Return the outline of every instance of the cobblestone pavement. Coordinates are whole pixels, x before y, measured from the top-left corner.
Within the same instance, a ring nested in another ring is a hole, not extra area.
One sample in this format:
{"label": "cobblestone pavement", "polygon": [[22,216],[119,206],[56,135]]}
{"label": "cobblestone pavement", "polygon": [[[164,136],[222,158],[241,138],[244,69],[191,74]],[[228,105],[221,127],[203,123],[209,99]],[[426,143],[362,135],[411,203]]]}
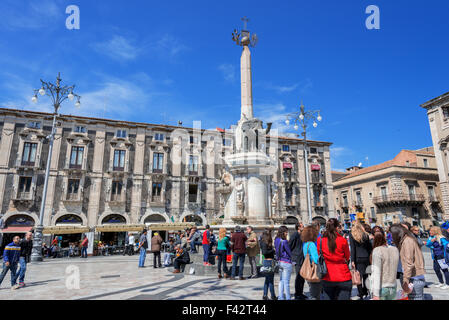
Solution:
{"label": "cobblestone pavement", "polygon": [[[264,278],[253,279],[241,281],[220,280],[216,277],[188,275],[181,274],[173,275],[166,269],[153,269],[152,264],[152,255],[147,255],[146,268],[137,268],[138,262],[138,256],[127,257],[121,256],[78,258],[48,259],[41,263],[32,263],[28,265],[26,280],[27,287],[12,291],[10,289],[10,274],[8,273],[0,287],[0,300],[28,299],[98,299],[102,300],[119,299],[142,299],[157,300],[162,299],[171,300],[175,299],[232,300],[239,300],[246,299],[253,300],[262,298]],[[429,250],[425,249],[424,254],[426,262],[426,278],[429,288],[425,289],[426,299],[441,300],[449,300],[449,291],[432,287],[438,281],[433,269]],[[79,270],[80,285],[79,289],[68,289],[66,284],[73,287],[73,277],[75,269]],[[291,279],[291,294],[294,290],[294,277]],[[275,278],[276,293],[279,280],[278,274]],[[305,293],[309,290],[306,284]],[[356,295],[355,287],[352,294]]]}

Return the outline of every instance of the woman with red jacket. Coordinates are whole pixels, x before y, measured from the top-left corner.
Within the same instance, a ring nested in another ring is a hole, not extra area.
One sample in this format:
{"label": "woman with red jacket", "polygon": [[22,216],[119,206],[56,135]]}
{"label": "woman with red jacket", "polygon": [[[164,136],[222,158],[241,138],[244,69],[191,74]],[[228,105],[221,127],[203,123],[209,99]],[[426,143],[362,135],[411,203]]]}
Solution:
{"label": "woman with red jacket", "polygon": [[323,278],[321,282],[326,300],[349,300],[351,296],[352,286],[352,279],[348,264],[350,257],[350,252],[347,240],[339,234],[340,222],[334,218],[330,218],[326,224],[326,228],[322,238],[318,238],[317,246],[318,252],[322,251],[328,272]]}

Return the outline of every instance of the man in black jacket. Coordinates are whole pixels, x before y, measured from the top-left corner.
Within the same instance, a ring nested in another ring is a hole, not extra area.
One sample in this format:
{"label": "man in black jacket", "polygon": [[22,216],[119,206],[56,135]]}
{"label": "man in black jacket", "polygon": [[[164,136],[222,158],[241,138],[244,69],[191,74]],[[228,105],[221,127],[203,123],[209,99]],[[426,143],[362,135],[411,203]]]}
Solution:
{"label": "man in black jacket", "polygon": [[32,254],[33,243],[32,238],[33,234],[31,232],[27,232],[24,239],[21,240],[20,244],[21,250],[20,254],[19,263],[20,267],[18,275],[19,281],[19,288],[21,288],[25,286],[24,282],[27,263],[30,262],[31,252]]}
{"label": "man in black jacket", "polygon": [[175,255],[176,257],[173,262],[174,268],[173,274],[174,273],[180,273],[181,271],[182,266],[186,266],[185,265],[190,263],[190,257],[188,251],[180,246],[181,245],[177,245],[176,248],[176,253]]}
{"label": "man in black jacket", "polygon": [[300,234],[304,228],[303,223],[299,222],[295,224],[295,231],[291,237],[289,244],[292,254],[292,260],[295,264],[296,277],[295,280],[295,300],[304,300],[307,298],[303,293],[305,280],[300,276],[300,270],[304,260],[303,249],[303,243]]}

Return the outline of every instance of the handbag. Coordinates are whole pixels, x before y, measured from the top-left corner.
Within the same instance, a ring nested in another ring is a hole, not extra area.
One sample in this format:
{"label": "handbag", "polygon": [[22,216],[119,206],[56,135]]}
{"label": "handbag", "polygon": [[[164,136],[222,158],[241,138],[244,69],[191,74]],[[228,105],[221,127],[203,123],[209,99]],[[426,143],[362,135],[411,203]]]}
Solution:
{"label": "handbag", "polygon": [[272,266],[262,266],[260,269],[259,273],[264,276],[266,276],[274,274],[274,272],[273,259],[271,265]]}
{"label": "handbag", "polygon": [[300,276],[306,280],[307,281],[312,283],[319,282],[320,282],[320,278],[318,277],[317,270],[317,266],[312,260],[311,262],[310,256],[308,251],[310,244],[307,248],[307,253],[304,261],[302,266],[300,270]]}
{"label": "handbag", "polygon": [[280,243],[280,245],[279,250],[276,251],[280,254],[276,253],[276,261],[274,263],[274,271],[275,273],[279,273],[280,269],[281,269],[280,264],[280,260],[279,262],[281,251],[283,248],[283,242],[281,238]]}
{"label": "handbag", "polygon": [[320,279],[323,279],[326,274],[328,273],[327,268],[323,254],[322,249],[322,238],[320,238],[320,247],[318,260],[317,269],[317,274]]}
{"label": "handbag", "polygon": [[355,285],[361,285],[362,283],[361,279],[360,272],[354,268],[350,270],[352,279],[352,284]]}

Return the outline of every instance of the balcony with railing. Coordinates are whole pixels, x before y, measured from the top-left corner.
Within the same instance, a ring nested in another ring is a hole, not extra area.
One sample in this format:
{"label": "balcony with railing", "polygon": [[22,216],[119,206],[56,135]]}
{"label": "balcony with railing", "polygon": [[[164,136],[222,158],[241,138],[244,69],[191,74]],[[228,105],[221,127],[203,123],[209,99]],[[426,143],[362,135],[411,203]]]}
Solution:
{"label": "balcony with railing", "polygon": [[428,201],[431,203],[439,203],[441,200],[439,196],[433,195],[429,195],[428,197]]}
{"label": "balcony with railing", "polygon": [[29,191],[28,192],[24,191],[19,191],[17,194],[16,198],[13,200],[24,201],[29,201],[33,200],[33,193]]}
{"label": "balcony with railing", "polygon": [[324,178],[320,173],[314,174],[316,173],[312,173],[311,178],[311,183],[314,184],[324,184]]}
{"label": "balcony with railing", "polygon": [[358,208],[363,208],[363,202],[361,198],[359,199],[355,199],[357,200],[353,201],[353,206],[354,206]]}
{"label": "balcony with railing", "polygon": [[349,204],[347,199],[343,200],[341,200],[340,203],[340,207],[343,208],[349,208]]}
{"label": "balcony with railing", "polygon": [[373,202],[378,206],[386,207],[400,205],[408,205],[413,206],[422,205],[425,201],[425,196],[422,194],[412,194],[398,193],[396,194],[386,194],[379,196],[373,198]]}

